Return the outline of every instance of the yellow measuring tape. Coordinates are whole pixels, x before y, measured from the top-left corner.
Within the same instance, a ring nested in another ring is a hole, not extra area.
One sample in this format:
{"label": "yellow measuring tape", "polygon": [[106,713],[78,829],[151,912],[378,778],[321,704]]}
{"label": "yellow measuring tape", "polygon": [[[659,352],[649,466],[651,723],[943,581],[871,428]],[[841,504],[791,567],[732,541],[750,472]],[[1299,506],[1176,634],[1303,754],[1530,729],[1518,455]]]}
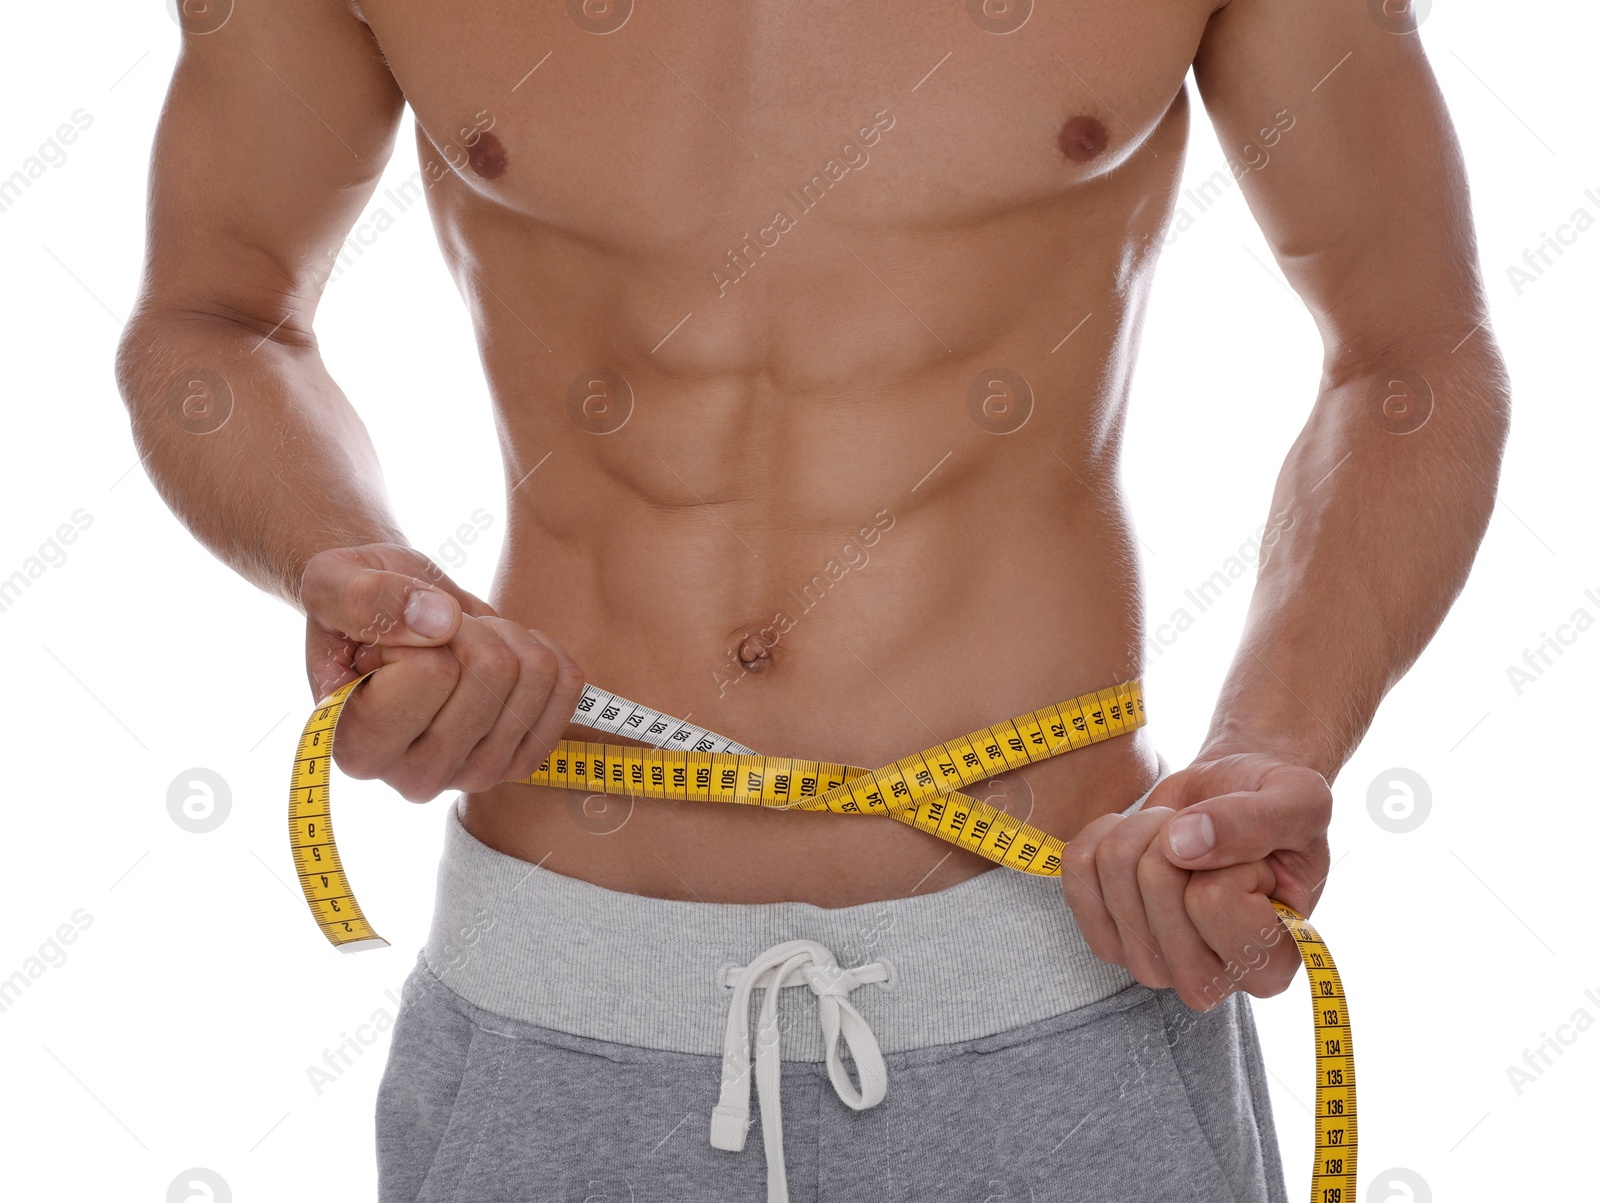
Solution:
{"label": "yellow measuring tape", "polygon": [[[913,754],[875,770],[827,762],[760,756],[724,737],[587,685],[572,722],[663,746],[639,748],[610,743],[560,740],[538,770],[520,783],[652,799],[709,801],[893,818],[1006,867],[1038,875],[1060,875],[1064,841],[960,791],[961,787],[1134,730],[1145,723],[1142,684],[1136,680],[1053,705]],[[1349,1016],[1336,962],[1314,927],[1290,907],[1274,899],[1271,905],[1298,946],[1310,983],[1316,1044],[1315,1143],[1311,1203],[1356,1203],[1357,1142],[1355,1069]],[[311,713],[299,741],[288,803],[290,840],[305,899],[327,939],[343,952],[387,945],[367,921],[350,887],[335,844],[330,813],[331,751],[342,706],[367,674],[338,688]]]}

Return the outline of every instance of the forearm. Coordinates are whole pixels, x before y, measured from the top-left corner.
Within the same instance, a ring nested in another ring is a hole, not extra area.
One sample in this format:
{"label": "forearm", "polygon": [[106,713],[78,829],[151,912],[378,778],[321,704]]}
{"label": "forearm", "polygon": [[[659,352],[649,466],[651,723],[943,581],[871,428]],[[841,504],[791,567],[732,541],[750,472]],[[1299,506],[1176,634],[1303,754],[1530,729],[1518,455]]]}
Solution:
{"label": "forearm", "polygon": [[129,324],[118,353],[117,378],[144,468],[175,515],[221,560],[261,588],[300,608],[299,586],[307,559],[325,548],[376,542],[405,543],[390,509],[378,462],[366,429],[324,367],[313,340],[279,332],[273,338],[232,320],[189,312],[139,313]]}
{"label": "forearm", "polygon": [[[1311,418],[1291,449],[1275,486],[1269,528],[1241,644],[1223,686],[1202,755],[1269,750],[1333,779],[1368,729],[1380,701],[1430,641],[1465,582],[1493,508],[1509,407],[1509,392],[1500,358],[1485,328],[1452,353],[1446,340],[1415,341],[1387,351],[1378,365],[1328,370]],[[1385,416],[1383,400],[1402,391],[1389,383],[1403,375],[1427,378],[1433,407],[1420,427],[1406,431],[1422,412],[1394,402]]]}

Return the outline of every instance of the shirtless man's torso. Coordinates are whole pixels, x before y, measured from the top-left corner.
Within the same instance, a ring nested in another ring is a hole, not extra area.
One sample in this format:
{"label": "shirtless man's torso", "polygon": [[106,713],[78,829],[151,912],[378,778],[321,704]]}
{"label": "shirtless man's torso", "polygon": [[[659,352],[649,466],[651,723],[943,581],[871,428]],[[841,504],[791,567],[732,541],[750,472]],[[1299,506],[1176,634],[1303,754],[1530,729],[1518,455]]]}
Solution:
{"label": "shirtless man's torso", "polygon": [[[1188,118],[1184,78],[1212,3],[1038,11],[1014,37],[990,34],[957,5],[886,16],[875,6],[704,4],[690,14],[642,5],[619,31],[600,37],[557,6],[443,11],[428,3],[369,0],[364,14],[418,120],[417,147],[440,240],[472,310],[495,403],[510,492],[506,549],[490,600],[498,614],[553,636],[604,688],[718,730],[762,751],[870,766],[1051,702],[1136,676],[1142,667],[1137,552],[1118,481],[1119,442],[1140,317],[1181,169]],[[509,783],[469,794],[466,825],[491,846],[616,889],[711,902],[799,899],[835,906],[941,888],[992,866],[912,829],[838,816],[645,803],[602,839],[571,819],[565,791]],[[1135,798],[1154,781],[1156,753],[1145,731],[1012,774],[987,791],[1061,835]]]}

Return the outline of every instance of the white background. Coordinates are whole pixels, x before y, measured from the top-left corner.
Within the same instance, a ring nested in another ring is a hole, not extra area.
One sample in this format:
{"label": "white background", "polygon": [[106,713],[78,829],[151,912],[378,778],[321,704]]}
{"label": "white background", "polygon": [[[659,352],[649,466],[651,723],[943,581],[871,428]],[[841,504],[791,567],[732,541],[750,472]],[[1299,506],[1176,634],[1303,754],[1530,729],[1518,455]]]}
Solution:
{"label": "white background", "polygon": [[[112,377],[112,352],[139,277],[148,148],[179,39],[159,2],[9,8],[0,178],[81,108],[93,118],[67,155],[0,215],[7,395],[0,576],[10,575],[79,508],[93,523],[0,619],[9,745],[0,979],[21,968],[75,911],[92,922],[0,1017],[0,1193],[10,1198],[163,1200],[180,1170],[210,1168],[240,1201],[297,1197],[372,1198],[371,1109],[387,1046],[380,1040],[318,1096],[306,1069],[375,1012],[386,1011],[426,932],[444,800],[414,808],[380,785],[339,779],[340,840],[366,908],[394,948],[350,958],[333,954],[306,916],[285,845],[284,788],[297,730],[309,708],[299,616],[217,563],[170,514],[139,467]],[[1377,1172],[1405,1166],[1439,1199],[1571,1198],[1591,1172],[1600,1030],[1587,1030],[1518,1095],[1506,1069],[1581,1009],[1600,1022],[1600,969],[1591,917],[1596,786],[1582,738],[1596,731],[1600,632],[1586,631],[1520,696],[1506,669],[1579,608],[1600,619],[1600,559],[1595,538],[1595,279],[1600,233],[1586,232],[1520,296],[1506,270],[1579,208],[1600,217],[1591,63],[1598,27],[1591,8],[1441,2],[1422,31],[1466,152],[1494,326],[1515,383],[1515,417],[1500,499],[1475,572],[1438,637],[1389,699],[1335,788],[1334,870],[1315,920],[1337,954],[1353,1004],[1361,1071],[1362,1199],[1412,1198]],[[1315,395],[1321,347],[1234,187],[1172,243],[1160,267],[1132,404],[1125,471],[1145,551],[1149,615],[1160,623],[1266,519],[1272,480]],[[481,506],[495,521],[454,577],[481,595],[488,589],[504,519],[496,441],[467,320],[417,204],[331,285],[317,323],[326,361],[373,431],[404,529],[431,553]],[[1196,747],[1242,624],[1248,582],[1239,583],[1148,665],[1146,685],[1159,746],[1180,767]],[[1309,1013],[1301,976],[1288,993],[1257,1003],[1292,1198],[1304,1198],[1311,1154]],[[232,797],[227,821],[207,835],[189,833],[168,817],[168,786],[195,766],[221,774]],[[1389,833],[1369,816],[1368,788],[1398,766],[1419,773],[1432,794],[1429,818],[1410,834]],[[1187,173],[1192,184],[1225,165],[1198,105]],[[416,170],[407,122],[385,185]]]}

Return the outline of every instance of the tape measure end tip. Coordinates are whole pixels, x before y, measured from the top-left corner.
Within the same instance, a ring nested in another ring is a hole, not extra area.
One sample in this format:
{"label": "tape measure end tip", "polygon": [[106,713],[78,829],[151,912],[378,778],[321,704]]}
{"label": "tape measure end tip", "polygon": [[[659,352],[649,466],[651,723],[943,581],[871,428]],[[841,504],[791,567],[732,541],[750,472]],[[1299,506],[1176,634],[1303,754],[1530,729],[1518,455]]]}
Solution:
{"label": "tape measure end tip", "polygon": [[390,946],[388,941],[378,936],[342,943],[337,946],[339,951],[345,954],[379,948],[386,948]]}

